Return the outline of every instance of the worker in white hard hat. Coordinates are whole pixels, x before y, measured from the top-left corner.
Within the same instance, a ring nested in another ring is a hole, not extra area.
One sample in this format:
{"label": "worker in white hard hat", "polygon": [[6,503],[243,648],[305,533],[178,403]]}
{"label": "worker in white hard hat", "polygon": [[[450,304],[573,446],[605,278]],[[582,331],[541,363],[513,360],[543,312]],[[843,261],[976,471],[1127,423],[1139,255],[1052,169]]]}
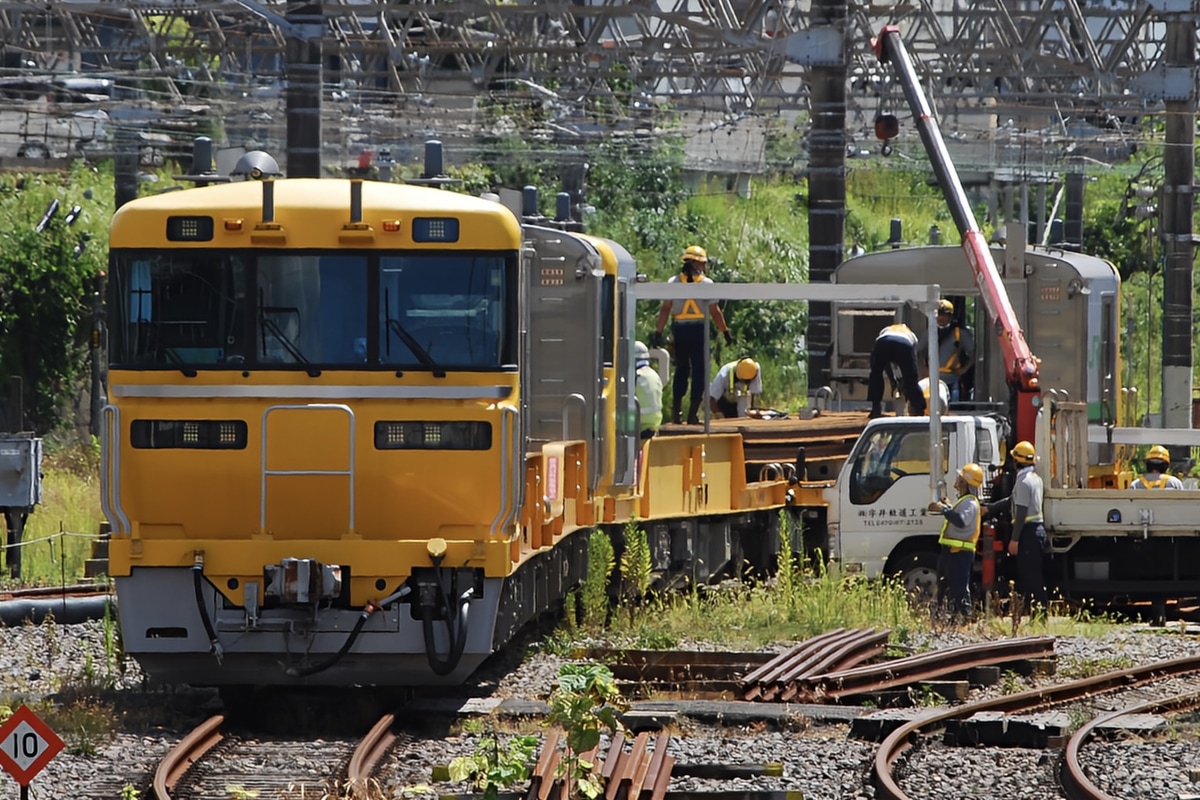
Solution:
{"label": "worker in white hard hat", "polygon": [[728,418],[747,416],[749,411],[754,408],[754,398],[762,393],[761,368],[753,358],[743,357],[722,366],[710,385],[708,393],[711,411]]}
{"label": "worker in white hard hat", "polygon": [[643,342],[637,341],[635,345],[635,358],[636,376],[635,395],[638,405],[640,438],[644,440],[653,437],[662,424],[663,394],[663,382],[657,371],[651,366],[649,350]]}

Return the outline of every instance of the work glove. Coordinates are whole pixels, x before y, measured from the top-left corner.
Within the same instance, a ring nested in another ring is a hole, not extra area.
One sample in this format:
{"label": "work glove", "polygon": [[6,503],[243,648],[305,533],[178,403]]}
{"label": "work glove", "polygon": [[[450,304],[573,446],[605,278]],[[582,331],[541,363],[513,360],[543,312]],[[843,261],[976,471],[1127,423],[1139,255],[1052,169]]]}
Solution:
{"label": "work glove", "polygon": [[728,346],[732,346],[734,342],[734,338],[732,333],[729,329],[723,332],[725,344]]}
{"label": "work glove", "polygon": [[664,344],[664,339],[662,331],[654,331],[649,338],[650,347],[661,348]]}

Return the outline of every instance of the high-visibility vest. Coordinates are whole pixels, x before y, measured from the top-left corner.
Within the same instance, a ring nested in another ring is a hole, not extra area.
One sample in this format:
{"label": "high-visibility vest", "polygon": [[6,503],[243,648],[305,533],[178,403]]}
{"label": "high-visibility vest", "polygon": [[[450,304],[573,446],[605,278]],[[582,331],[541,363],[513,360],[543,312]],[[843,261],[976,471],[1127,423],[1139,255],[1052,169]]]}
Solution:
{"label": "high-visibility vest", "polygon": [[648,366],[637,368],[635,388],[635,395],[640,411],[639,430],[658,430],[662,421],[662,407],[663,387],[661,379],[656,371]]}
{"label": "high-visibility vest", "polygon": [[959,357],[961,353],[960,345],[961,339],[961,328],[957,325],[953,327],[954,332],[955,348],[945,362],[939,369],[939,373],[946,374],[952,373],[958,365]]}
{"label": "high-visibility vest", "polygon": [[[706,309],[702,302],[693,298],[672,301],[672,321],[677,324],[681,323],[686,324],[702,322],[706,320]],[[668,282],[690,284],[710,284],[714,282],[706,276],[690,276],[682,272]]]}
{"label": "high-visibility vest", "polygon": [[940,545],[946,545],[954,548],[975,551],[976,547],[976,542],[980,534],[982,517],[977,499],[969,493],[959,498],[952,508],[957,508],[964,503],[969,502],[977,504],[973,524],[970,528],[963,529],[952,524],[949,518],[944,519],[938,540]]}
{"label": "high-visibility vest", "polygon": [[1164,473],[1160,475],[1158,479],[1150,479],[1148,475],[1143,475],[1141,481],[1144,488],[1151,489],[1161,489],[1168,485],[1170,476]]}

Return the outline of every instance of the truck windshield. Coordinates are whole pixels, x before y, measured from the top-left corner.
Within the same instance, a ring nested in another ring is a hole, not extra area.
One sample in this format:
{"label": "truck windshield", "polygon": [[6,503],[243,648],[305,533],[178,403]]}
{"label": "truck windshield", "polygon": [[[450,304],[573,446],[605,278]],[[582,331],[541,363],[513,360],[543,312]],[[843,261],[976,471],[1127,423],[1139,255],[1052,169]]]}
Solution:
{"label": "truck windshield", "polygon": [[[927,476],[930,471],[930,434],[927,428],[915,425],[904,427],[877,427],[858,448],[852,464],[849,495],[853,504],[870,504],[879,499],[898,479],[911,475]],[[944,428],[941,448],[943,475],[948,468],[949,430]]]}
{"label": "truck windshield", "polygon": [[111,259],[108,301],[110,362],[116,368],[177,368],[189,373],[198,368],[386,368],[391,369],[500,368],[515,362],[516,339],[509,319],[515,314],[515,284],[506,274],[516,261],[503,255],[448,253],[401,255],[321,253],[261,253],[175,250],[114,252]]}

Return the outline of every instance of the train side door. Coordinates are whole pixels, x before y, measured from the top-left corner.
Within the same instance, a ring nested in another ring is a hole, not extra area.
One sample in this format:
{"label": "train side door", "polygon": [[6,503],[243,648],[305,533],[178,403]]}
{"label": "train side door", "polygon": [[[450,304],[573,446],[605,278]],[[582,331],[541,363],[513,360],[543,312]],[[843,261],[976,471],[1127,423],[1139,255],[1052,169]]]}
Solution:
{"label": "train side door", "polygon": [[525,388],[526,429],[532,445],[559,440],[586,440],[592,490],[595,486],[601,467],[601,445],[597,419],[603,386],[604,340],[602,329],[603,275],[599,253],[588,241],[569,232],[535,226],[524,227],[526,241],[533,251],[526,277],[527,332],[521,367]]}

